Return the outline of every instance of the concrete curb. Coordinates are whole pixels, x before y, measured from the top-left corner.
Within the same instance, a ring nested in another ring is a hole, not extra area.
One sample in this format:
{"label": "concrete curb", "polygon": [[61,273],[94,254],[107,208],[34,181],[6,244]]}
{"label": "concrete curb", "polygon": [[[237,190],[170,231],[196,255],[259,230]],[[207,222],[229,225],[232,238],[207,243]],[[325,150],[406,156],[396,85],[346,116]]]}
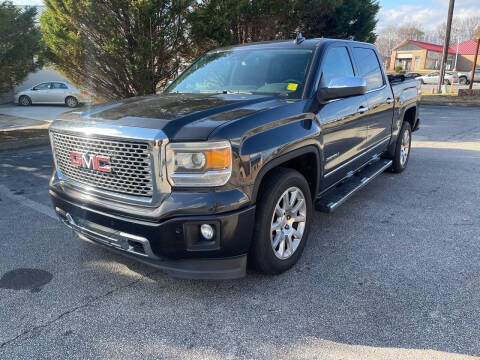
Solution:
{"label": "concrete curb", "polygon": [[452,106],[467,107],[471,107],[476,108],[480,107],[480,104],[464,103],[444,102],[437,102],[421,101],[420,103],[421,105],[438,106]]}
{"label": "concrete curb", "polygon": [[4,151],[15,150],[31,147],[49,144],[49,137],[47,136],[44,136],[40,137],[27,139],[9,140],[11,141],[0,142],[0,152]]}

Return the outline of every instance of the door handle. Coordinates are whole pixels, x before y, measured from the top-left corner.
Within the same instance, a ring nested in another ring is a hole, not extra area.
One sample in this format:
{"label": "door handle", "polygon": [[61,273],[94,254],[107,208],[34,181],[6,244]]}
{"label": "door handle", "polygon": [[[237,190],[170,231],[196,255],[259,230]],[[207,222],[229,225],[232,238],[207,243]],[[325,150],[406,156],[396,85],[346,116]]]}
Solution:
{"label": "door handle", "polygon": [[362,106],[361,105],[357,111],[358,113],[362,114],[368,110],[368,107]]}
{"label": "door handle", "polygon": [[393,103],[394,100],[392,98],[388,97],[386,100],[386,103],[389,104]]}

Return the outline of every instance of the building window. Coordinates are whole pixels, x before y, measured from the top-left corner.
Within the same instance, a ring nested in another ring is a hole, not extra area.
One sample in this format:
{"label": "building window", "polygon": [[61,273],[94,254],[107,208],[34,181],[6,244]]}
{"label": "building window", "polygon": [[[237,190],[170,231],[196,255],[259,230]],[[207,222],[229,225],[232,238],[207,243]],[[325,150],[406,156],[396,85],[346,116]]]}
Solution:
{"label": "building window", "polygon": [[[438,70],[440,69],[441,64],[442,54],[438,52],[435,52],[427,51],[427,55],[425,63],[425,69]],[[446,64],[446,70],[452,70],[454,69],[455,61],[455,55],[451,54],[448,54]]]}
{"label": "building window", "polygon": [[420,66],[420,56],[415,56],[414,66],[414,70],[418,70]]}
{"label": "building window", "polygon": [[425,69],[429,69],[436,70],[440,69],[441,58],[441,54],[438,52],[427,51],[427,54],[425,64]]}

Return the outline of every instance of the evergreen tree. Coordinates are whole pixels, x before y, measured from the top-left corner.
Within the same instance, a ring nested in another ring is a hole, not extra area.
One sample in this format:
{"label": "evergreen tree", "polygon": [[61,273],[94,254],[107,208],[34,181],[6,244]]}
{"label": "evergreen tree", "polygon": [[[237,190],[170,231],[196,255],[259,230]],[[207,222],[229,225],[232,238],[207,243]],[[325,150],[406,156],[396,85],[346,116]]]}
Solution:
{"label": "evergreen tree", "polygon": [[47,47],[47,57],[71,82],[89,90],[101,97],[108,99],[121,98],[155,93],[158,84],[176,74],[186,47],[187,24],[186,19],[192,0],[106,0],[100,1],[78,0],[45,0],[46,9],[41,18],[43,37]]}
{"label": "evergreen tree", "polygon": [[348,39],[373,43],[376,38],[374,31],[377,22],[375,17],[380,8],[376,0],[298,0],[296,7],[296,18],[298,19],[299,27],[304,35],[308,37],[324,37]]}
{"label": "evergreen tree", "polygon": [[35,18],[37,13],[36,8],[31,7],[21,10],[8,1],[4,1],[0,3],[0,94],[5,93],[11,90],[17,85],[22,82],[29,73],[36,70],[41,65],[41,61],[34,61],[34,56],[38,55],[41,51],[41,36],[39,28],[35,24]]}
{"label": "evergreen tree", "polygon": [[204,0],[196,3],[190,19],[192,36],[198,46],[203,49],[232,44],[241,44],[247,42],[294,38],[296,32],[301,31],[305,37],[329,37],[374,42],[375,38],[374,30],[376,23],[375,17],[379,9],[378,0],[287,0],[283,1],[267,0]]}

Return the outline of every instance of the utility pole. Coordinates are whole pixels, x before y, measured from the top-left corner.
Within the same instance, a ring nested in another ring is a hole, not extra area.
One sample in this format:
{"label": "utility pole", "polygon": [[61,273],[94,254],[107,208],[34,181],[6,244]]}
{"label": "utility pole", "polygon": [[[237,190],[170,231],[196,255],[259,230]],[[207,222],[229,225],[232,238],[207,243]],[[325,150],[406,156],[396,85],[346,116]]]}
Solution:
{"label": "utility pole", "polygon": [[437,93],[441,93],[441,84],[442,86],[444,80],[446,63],[448,54],[448,50],[450,37],[452,20],[455,0],[450,0],[449,5],[447,21],[446,28],[446,32],[444,42],[442,58],[439,81],[437,89]]}
{"label": "utility pole", "polygon": [[478,53],[479,49],[480,41],[480,26],[478,26],[476,34],[476,45],[474,55],[474,59],[472,65],[472,70],[470,80],[469,89],[472,89],[473,84],[474,80],[475,73],[477,62]]}

